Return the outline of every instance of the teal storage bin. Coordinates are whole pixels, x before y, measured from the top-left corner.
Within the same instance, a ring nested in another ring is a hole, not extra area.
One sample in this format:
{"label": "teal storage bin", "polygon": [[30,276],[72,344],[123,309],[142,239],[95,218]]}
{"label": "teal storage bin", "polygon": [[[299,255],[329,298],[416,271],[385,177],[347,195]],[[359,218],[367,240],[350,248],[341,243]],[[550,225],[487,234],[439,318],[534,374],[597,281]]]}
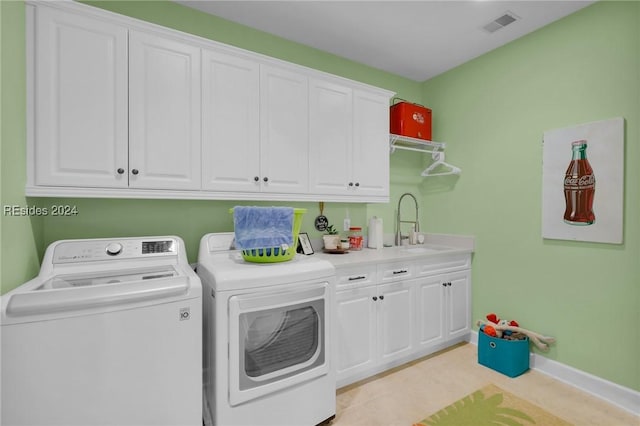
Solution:
{"label": "teal storage bin", "polygon": [[484,332],[478,331],[478,363],[506,375],[510,377],[516,377],[526,372],[529,368],[529,359],[530,355],[529,346],[529,339],[521,340],[507,340],[486,335]]}

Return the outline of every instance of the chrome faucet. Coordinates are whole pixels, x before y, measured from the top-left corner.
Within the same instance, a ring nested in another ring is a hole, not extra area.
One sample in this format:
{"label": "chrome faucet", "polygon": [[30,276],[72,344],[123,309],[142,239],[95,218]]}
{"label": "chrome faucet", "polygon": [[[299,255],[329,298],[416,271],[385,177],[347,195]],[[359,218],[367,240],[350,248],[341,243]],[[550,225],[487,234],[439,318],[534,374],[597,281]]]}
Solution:
{"label": "chrome faucet", "polygon": [[[397,212],[396,228],[397,230],[395,240],[397,246],[402,246],[402,240],[407,237],[402,235],[401,230],[401,223],[411,223],[415,225],[415,232],[419,232],[419,224],[418,219],[419,215],[418,210],[418,203],[416,197],[410,193],[405,193],[401,195],[398,203]],[[401,205],[403,198],[408,195],[413,198],[415,205],[415,221],[407,221],[401,220]]]}

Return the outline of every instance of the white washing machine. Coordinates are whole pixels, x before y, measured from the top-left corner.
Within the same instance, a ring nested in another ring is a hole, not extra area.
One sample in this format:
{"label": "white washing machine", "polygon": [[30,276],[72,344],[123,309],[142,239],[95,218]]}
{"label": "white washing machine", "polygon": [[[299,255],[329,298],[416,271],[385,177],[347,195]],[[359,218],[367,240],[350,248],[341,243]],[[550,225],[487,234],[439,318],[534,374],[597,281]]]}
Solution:
{"label": "white washing machine", "polygon": [[335,417],[336,385],[332,357],[332,334],[334,315],[335,269],[330,263],[312,256],[297,255],[294,259],[280,263],[251,263],[243,260],[240,252],[231,249],[234,233],[207,234],[201,239],[197,271],[202,280],[204,291],[204,394],[203,415],[205,425],[227,426],[236,425],[258,426],[269,425],[311,426],[327,422]]}
{"label": "white washing machine", "polygon": [[199,279],[187,262],[183,241],[178,236],[163,237],[75,240],[57,241],[47,248],[38,277],[2,296],[1,329],[1,425],[173,425],[202,425],[202,287]]}

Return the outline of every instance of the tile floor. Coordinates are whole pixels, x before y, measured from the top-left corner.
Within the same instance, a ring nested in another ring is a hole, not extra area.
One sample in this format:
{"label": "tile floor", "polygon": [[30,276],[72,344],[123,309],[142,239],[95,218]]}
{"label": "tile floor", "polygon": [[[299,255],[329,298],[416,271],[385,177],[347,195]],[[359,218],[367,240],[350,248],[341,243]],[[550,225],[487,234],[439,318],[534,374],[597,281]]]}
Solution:
{"label": "tile floor", "polygon": [[477,363],[476,346],[464,343],[434,355],[424,358],[338,390],[336,419],[332,422],[331,426],[410,426],[483,386],[492,383],[543,408],[547,411],[577,426],[640,426],[640,418],[577,389],[553,379],[546,375],[532,370],[516,378],[509,378]]}

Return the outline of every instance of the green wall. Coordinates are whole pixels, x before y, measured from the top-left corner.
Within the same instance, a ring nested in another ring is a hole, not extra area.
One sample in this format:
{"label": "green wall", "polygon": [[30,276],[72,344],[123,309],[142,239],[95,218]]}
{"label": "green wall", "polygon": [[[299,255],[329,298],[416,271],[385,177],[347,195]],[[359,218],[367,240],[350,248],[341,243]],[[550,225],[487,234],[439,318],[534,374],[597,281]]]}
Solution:
{"label": "green wall", "polygon": [[[426,159],[408,152],[395,152],[391,158],[391,204],[327,204],[325,214],[339,225],[348,207],[352,222],[364,224],[371,215],[383,216],[386,232],[392,232],[397,197],[407,190],[419,195],[423,229],[432,232],[476,235],[478,241],[473,266],[473,312],[476,319],[491,311],[519,321],[531,329],[558,337],[558,344],[545,356],[636,390],[640,389],[638,323],[640,261],[638,170],[639,150],[640,76],[640,3],[601,2],[429,81],[418,83],[201,13],[170,2],[136,1],[92,2],[96,6],[392,90],[405,99],[421,101],[434,109],[434,139],[447,141],[447,160],[463,169],[461,177],[419,178]],[[26,181],[25,124],[24,3],[0,1],[2,26],[2,206],[68,204],[77,206],[79,215],[71,218],[2,217],[1,276],[2,294],[37,274],[39,260],[48,243],[59,239],[128,235],[178,234],[185,239],[190,261],[195,261],[200,237],[205,233],[232,230],[228,208],[236,202],[202,201],[81,199],[25,199],[24,186]],[[621,246],[544,240],[540,237],[541,163],[541,137],[545,130],[616,116],[626,117],[625,243]],[[295,203],[309,209],[302,228],[309,232],[318,210],[317,203]]]}
{"label": "green wall", "polygon": [[[476,248],[473,267],[473,318],[480,319],[492,311],[504,318],[516,319],[524,326],[556,337],[558,341],[547,357],[640,391],[640,334],[636,328],[640,323],[640,196],[638,189],[640,154],[640,2],[600,2],[433,79],[423,84],[423,101],[434,109],[434,139],[447,141],[447,159],[464,170],[453,190],[437,191],[437,180],[422,184],[425,217],[423,221],[431,231],[476,235]],[[620,116],[625,118],[625,169],[624,244],[618,245],[550,240],[541,238],[542,141],[543,131]]]}
{"label": "green wall", "polygon": [[1,196],[3,212],[0,218],[1,238],[0,276],[2,293],[32,278],[39,269],[39,251],[42,245],[43,219],[36,217],[11,217],[4,214],[4,206],[25,206],[32,203],[25,199],[24,191],[26,180],[26,136],[25,113],[26,103],[25,80],[25,54],[24,5],[20,2],[12,2],[0,1],[1,15],[1,23],[0,27],[1,37],[0,63],[2,69],[0,81],[1,87],[1,120],[0,124],[1,144],[1,173],[0,178]]}

